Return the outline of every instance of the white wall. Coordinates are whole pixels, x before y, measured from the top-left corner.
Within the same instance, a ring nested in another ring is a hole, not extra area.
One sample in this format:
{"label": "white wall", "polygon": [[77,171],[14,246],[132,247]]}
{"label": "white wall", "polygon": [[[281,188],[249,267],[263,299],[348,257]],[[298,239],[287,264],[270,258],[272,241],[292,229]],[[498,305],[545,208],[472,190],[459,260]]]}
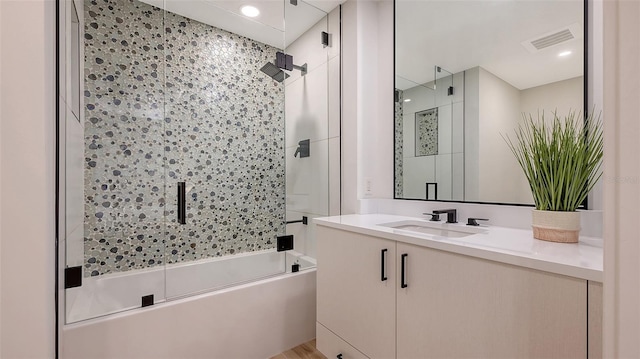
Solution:
{"label": "white wall", "polygon": [[357,194],[358,198],[374,196],[377,188],[384,177],[384,173],[379,176],[375,173],[380,159],[371,156],[372,150],[379,144],[377,135],[380,118],[379,110],[376,105],[378,98],[379,81],[377,76],[373,76],[379,67],[378,56],[378,7],[376,2],[369,2],[359,1],[357,7],[357,46],[358,50],[357,75],[358,96],[355,100],[357,107],[357,117],[358,139],[357,143],[359,155],[357,159],[358,181],[357,180],[358,189]]}
{"label": "white wall", "polygon": [[640,230],[640,156],[640,123],[638,117],[640,107],[640,1],[606,0],[604,4],[604,132],[605,139],[604,158],[604,256],[604,314],[603,321],[604,331],[603,356],[607,358],[640,358],[640,271],[640,243],[638,234]]}
{"label": "white wall", "polygon": [[576,115],[583,112],[583,102],[584,94],[583,77],[578,77],[527,89],[521,91],[520,96],[520,112],[528,113],[535,117],[538,112],[544,110],[546,119],[552,119],[552,114],[555,109],[559,117],[564,118],[570,111],[575,111]]}
{"label": "white wall", "polygon": [[464,114],[464,119],[465,123],[464,128],[464,146],[465,156],[464,160],[465,186],[464,196],[470,200],[481,198],[480,197],[479,179],[480,173],[480,164],[479,155],[480,137],[479,139],[480,124],[478,120],[480,115],[479,97],[480,95],[480,67],[476,67],[465,71],[465,78],[464,93],[465,97]]}
{"label": "white wall", "polygon": [[522,120],[522,113],[531,114],[535,120],[538,113],[544,111],[547,120],[552,119],[553,111],[557,110],[558,116],[563,117],[568,114],[569,110],[582,111],[583,86],[581,77],[561,81],[523,90],[519,90],[481,67],[465,70],[465,146],[465,175],[466,201],[475,201],[511,203],[534,203],[527,180],[502,136],[506,135],[515,140],[515,131]]}
{"label": "white wall", "polygon": [[341,157],[341,214],[349,214],[358,213],[358,178],[357,159],[359,154],[357,145],[359,140],[357,121],[358,112],[356,101],[358,94],[357,78],[358,60],[359,52],[357,46],[357,1],[349,0],[342,5],[342,45],[341,86],[342,92]]}
{"label": "white wall", "polygon": [[[307,215],[310,224],[312,218],[340,214],[340,48],[340,8],[336,8],[302,35],[285,50],[293,56],[296,65],[307,63],[308,73],[302,77],[297,69],[290,73],[291,77],[285,80],[286,166],[286,193],[287,221],[298,220]],[[287,234],[294,234],[294,250],[315,258],[315,235],[313,226],[298,223],[287,225]],[[310,138],[310,156],[305,158],[294,157],[298,142]],[[324,48],[320,41],[320,34],[324,30],[331,34],[331,46]]]}
{"label": "white wall", "polygon": [[465,71],[465,189],[465,200],[470,201],[499,202],[506,203],[533,203],[527,186],[522,191],[522,184],[526,185],[526,180],[515,159],[501,135],[507,134],[512,135],[520,117],[520,91],[506,82],[480,67]]}
{"label": "white wall", "polygon": [[490,201],[506,203],[533,203],[527,187],[523,193],[522,183],[526,183],[526,179],[506,143],[502,138],[502,134],[512,134],[521,116],[520,107],[520,91],[484,69],[480,68],[479,109],[479,189],[480,201]]}
{"label": "white wall", "polygon": [[[379,0],[377,4],[377,24],[369,24],[376,27],[377,40],[369,39],[366,40],[377,44],[377,51],[374,55],[378,60],[377,76],[376,101],[365,104],[372,108],[372,112],[378,116],[374,126],[365,126],[365,131],[370,128],[375,132],[365,132],[365,138],[370,136],[371,140],[365,149],[368,154],[367,159],[374,165],[365,173],[365,177],[373,179],[371,188],[373,197],[380,198],[393,198],[394,188],[394,155],[393,151],[394,137],[394,101],[394,82],[395,74],[388,70],[394,67],[394,55],[393,50],[394,38],[394,32],[387,30],[394,27],[394,3],[390,0]],[[373,159],[371,154],[375,153],[379,147],[393,149],[382,154],[377,154]]]}
{"label": "white wall", "polygon": [[379,1],[362,1],[350,0],[343,4],[343,18],[342,101],[343,108],[342,125],[342,214],[358,213],[359,208],[358,201],[363,198],[393,198],[393,100],[393,71],[388,70],[393,68],[393,30],[393,3],[387,0]]}
{"label": "white wall", "polygon": [[52,358],[54,354],[55,311],[54,306],[55,253],[54,246],[54,139],[55,88],[54,79],[55,10],[53,1],[0,1],[0,42],[1,46],[0,89],[2,96],[0,104],[1,138],[0,151],[1,175],[0,200],[1,222],[0,244],[1,250],[0,269],[1,307],[0,340],[2,344],[0,358]]}

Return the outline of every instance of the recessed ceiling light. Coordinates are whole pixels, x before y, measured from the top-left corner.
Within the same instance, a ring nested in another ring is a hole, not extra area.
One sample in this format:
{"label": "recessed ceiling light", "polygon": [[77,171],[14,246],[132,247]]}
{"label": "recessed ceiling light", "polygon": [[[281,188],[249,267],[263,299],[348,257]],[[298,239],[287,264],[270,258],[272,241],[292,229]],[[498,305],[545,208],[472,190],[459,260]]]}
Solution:
{"label": "recessed ceiling light", "polygon": [[404,99],[404,102],[409,102],[412,100],[410,99]]}
{"label": "recessed ceiling light", "polygon": [[571,54],[573,52],[569,51],[564,51],[560,53],[557,55],[560,57],[565,57]]}
{"label": "recessed ceiling light", "polygon": [[256,7],[249,5],[245,5],[240,8],[241,13],[248,17],[255,17],[259,15],[260,13],[259,9],[256,8]]}

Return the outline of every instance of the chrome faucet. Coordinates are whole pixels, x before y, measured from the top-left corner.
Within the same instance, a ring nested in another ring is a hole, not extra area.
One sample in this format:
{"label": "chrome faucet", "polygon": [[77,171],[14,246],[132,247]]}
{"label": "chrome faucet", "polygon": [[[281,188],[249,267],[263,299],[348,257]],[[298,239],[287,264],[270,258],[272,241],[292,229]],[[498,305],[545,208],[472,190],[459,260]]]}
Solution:
{"label": "chrome faucet", "polygon": [[444,209],[442,210],[435,210],[434,209],[433,214],[447,214],[447,222],[445,223],[457,223],[457,210],[455,209]]}

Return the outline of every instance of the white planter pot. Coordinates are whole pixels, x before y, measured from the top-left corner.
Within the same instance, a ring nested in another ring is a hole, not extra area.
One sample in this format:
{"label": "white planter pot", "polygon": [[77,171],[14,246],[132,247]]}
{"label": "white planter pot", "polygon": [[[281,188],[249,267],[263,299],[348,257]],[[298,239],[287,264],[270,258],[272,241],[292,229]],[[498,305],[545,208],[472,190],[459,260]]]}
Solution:
{"label": "white planter pot", "polygon": [[533,210],[532,215],[532,223],[534,238],[547,241],[566,243],[577,243],[579,238],[580,226],[580,213],[576,211],[572,212],[548,211]]}

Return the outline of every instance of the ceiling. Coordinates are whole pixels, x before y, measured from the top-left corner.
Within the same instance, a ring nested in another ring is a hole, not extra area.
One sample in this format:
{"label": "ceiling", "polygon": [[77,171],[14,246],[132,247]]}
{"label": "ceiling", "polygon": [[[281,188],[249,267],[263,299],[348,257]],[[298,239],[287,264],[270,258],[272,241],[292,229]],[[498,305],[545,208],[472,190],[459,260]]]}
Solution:
{"label": "ceiling", "polygon": [[[140,0],[143,2],[201,22],[232,32],[281,49],[286,47],[325,16],[329,12],[342,3],[345,0],[298,0],[298,6],[291,5],[288,0],[153,0]],[[245,5],[251,5],[257,7],[261,14],[254,18],[249,18],[241,14],[240,8]]]}
{"label": "ceiling", "polygon": [[[459,1],[443,0],[398,0],[396,6],[396,88],[405,89],[434,80],[434,67],[439,66],[453,73],[480,66],[521,90],[583,75],[583,0],[463,0]],[[536,39],[572,25],[579,35],[575,39],[532,52],[522,45],[524,41]],[[563,51],[573,51],[570,55],[563,57],[557,55]]]}

